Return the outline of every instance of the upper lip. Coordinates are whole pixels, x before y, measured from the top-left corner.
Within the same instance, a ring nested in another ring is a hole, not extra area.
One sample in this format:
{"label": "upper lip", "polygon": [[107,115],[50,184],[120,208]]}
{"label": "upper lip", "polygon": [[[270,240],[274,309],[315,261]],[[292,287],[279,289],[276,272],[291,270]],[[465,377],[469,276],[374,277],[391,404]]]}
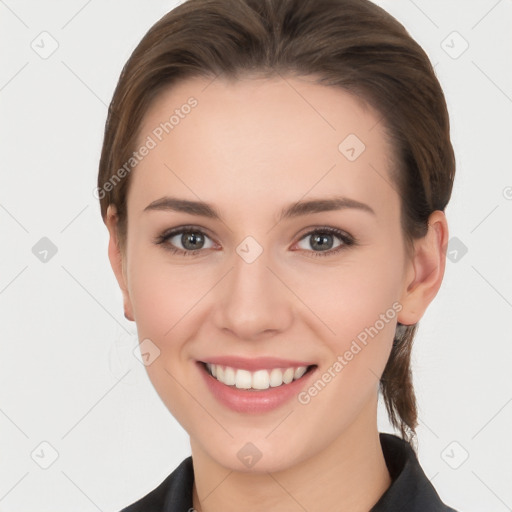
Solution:
{"label": "upper lip", "polygon": [[303,366],[308,367],[313,364],[309,362],[271,357],[246,358],[235,356],[221,356],[217,357],[213,357],[200,361],[206,363],[224,366],[251,371],[266,369],[298,367]]}

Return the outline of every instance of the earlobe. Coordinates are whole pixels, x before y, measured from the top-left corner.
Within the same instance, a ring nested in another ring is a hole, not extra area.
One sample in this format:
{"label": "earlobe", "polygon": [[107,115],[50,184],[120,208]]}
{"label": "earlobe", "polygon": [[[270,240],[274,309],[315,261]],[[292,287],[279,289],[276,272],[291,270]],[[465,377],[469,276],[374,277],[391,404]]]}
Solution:
{"label": "earlobe", "polygon": [[125,269],[125,264],[119,242],[117,227],[118,218],[115,206],[111,204],[108,207],[105,222],[109,232],[109,236],[108,255],[111,266],[123,295],[124,311],[124,317],[131,321],[134,321],[131,302],[129,295]]}
{"label": "earlobe", "polygon": [[412,276],[405,284],[401,302],[403,308],[398,317],[398,321],[405,325],[412,325],[418,322],[437,293],[441,285],[445,270],[447,241],[448,241],[448,227],[444,212],[437,210],[430,215],[427,234],[423,237],[414,241],[414,253],[411,263],[413,271]]}

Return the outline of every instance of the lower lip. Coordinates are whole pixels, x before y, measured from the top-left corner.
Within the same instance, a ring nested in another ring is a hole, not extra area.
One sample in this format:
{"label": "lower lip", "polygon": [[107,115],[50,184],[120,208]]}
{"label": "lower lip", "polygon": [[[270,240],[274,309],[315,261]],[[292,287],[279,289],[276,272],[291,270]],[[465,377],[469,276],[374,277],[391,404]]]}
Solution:
{"label": "lower lip", "polygon": [[198,362],[199,370],[211,392],[218,401],[235,412],[256,414],[266,412],[275,409],[289,401],[292,397],[297,396],[311,376],[315,372],[316,368],[311,369],[301,378],[274,388],[269,388],[265,390],[247,390],[239,389],[233,386],[228,386],[220,382],[208,373],[203,363]]}

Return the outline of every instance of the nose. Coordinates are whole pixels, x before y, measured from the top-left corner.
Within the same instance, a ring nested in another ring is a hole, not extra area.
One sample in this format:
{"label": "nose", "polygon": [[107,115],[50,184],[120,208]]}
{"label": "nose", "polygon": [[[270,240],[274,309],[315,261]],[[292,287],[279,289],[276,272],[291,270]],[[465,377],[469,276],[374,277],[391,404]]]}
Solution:
{"label": "nose", "polygon": [[243,252],[235,254],[233,260],[233,266],[230,271],[216,288],[214,321],[217,328],[230,333],[236,338],[249,341],[268,338],[286,330],[290,325],[293,319],[294,295],[285,285],[278,269],[272,262],[265,251],[254,260],[245,258]]}

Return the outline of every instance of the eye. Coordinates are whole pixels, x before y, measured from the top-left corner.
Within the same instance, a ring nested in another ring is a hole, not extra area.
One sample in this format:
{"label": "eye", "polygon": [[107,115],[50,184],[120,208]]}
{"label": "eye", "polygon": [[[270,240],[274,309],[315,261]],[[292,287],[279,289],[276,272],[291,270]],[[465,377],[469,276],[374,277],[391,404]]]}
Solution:
{"label": "eye", "polygon": [[214,247],[215,245],[211,239],[201,230],[193,227],[182,227],[165,232],[156,239],[154,243],[163,245],[164,248],[172,253],[175,253],[183,255],[194,255],[204,249],[209,249]]}
{"label": "eye", "polygon": [[[166,231],[155,239],[155,244],[162,245],[164,249],[172,253],[186,256],[195,255],[206,249],[210,249],[217,246],[203,230],[192,226],[183,226]],[[356,241],[352,236],[345,232],[336,228],[326,227],[322,227],[313,230],[307,233],[301,238],[297,244],[300,249],[304,250],[314,257],[321,256],[331,256],[350,246],[355,245]],[[336,239],[339,241],[336,245]],[[310,238],[309,242],[305,241]]]}
{"label": "eye", "polygon": [[[337,228],[323,227],[309,232],[304,236],[301,239],[297,244],[304,244],[300,248],[310,252],[312,256],[328,256],[336,254],[342,250],[355,244],[355,240],[352,236]],[[335,239],[338,239],[339,243],[335,246]],[[308,237],[311,241],[307,241]],[[310,248],[313,248],[312,252]]]}

